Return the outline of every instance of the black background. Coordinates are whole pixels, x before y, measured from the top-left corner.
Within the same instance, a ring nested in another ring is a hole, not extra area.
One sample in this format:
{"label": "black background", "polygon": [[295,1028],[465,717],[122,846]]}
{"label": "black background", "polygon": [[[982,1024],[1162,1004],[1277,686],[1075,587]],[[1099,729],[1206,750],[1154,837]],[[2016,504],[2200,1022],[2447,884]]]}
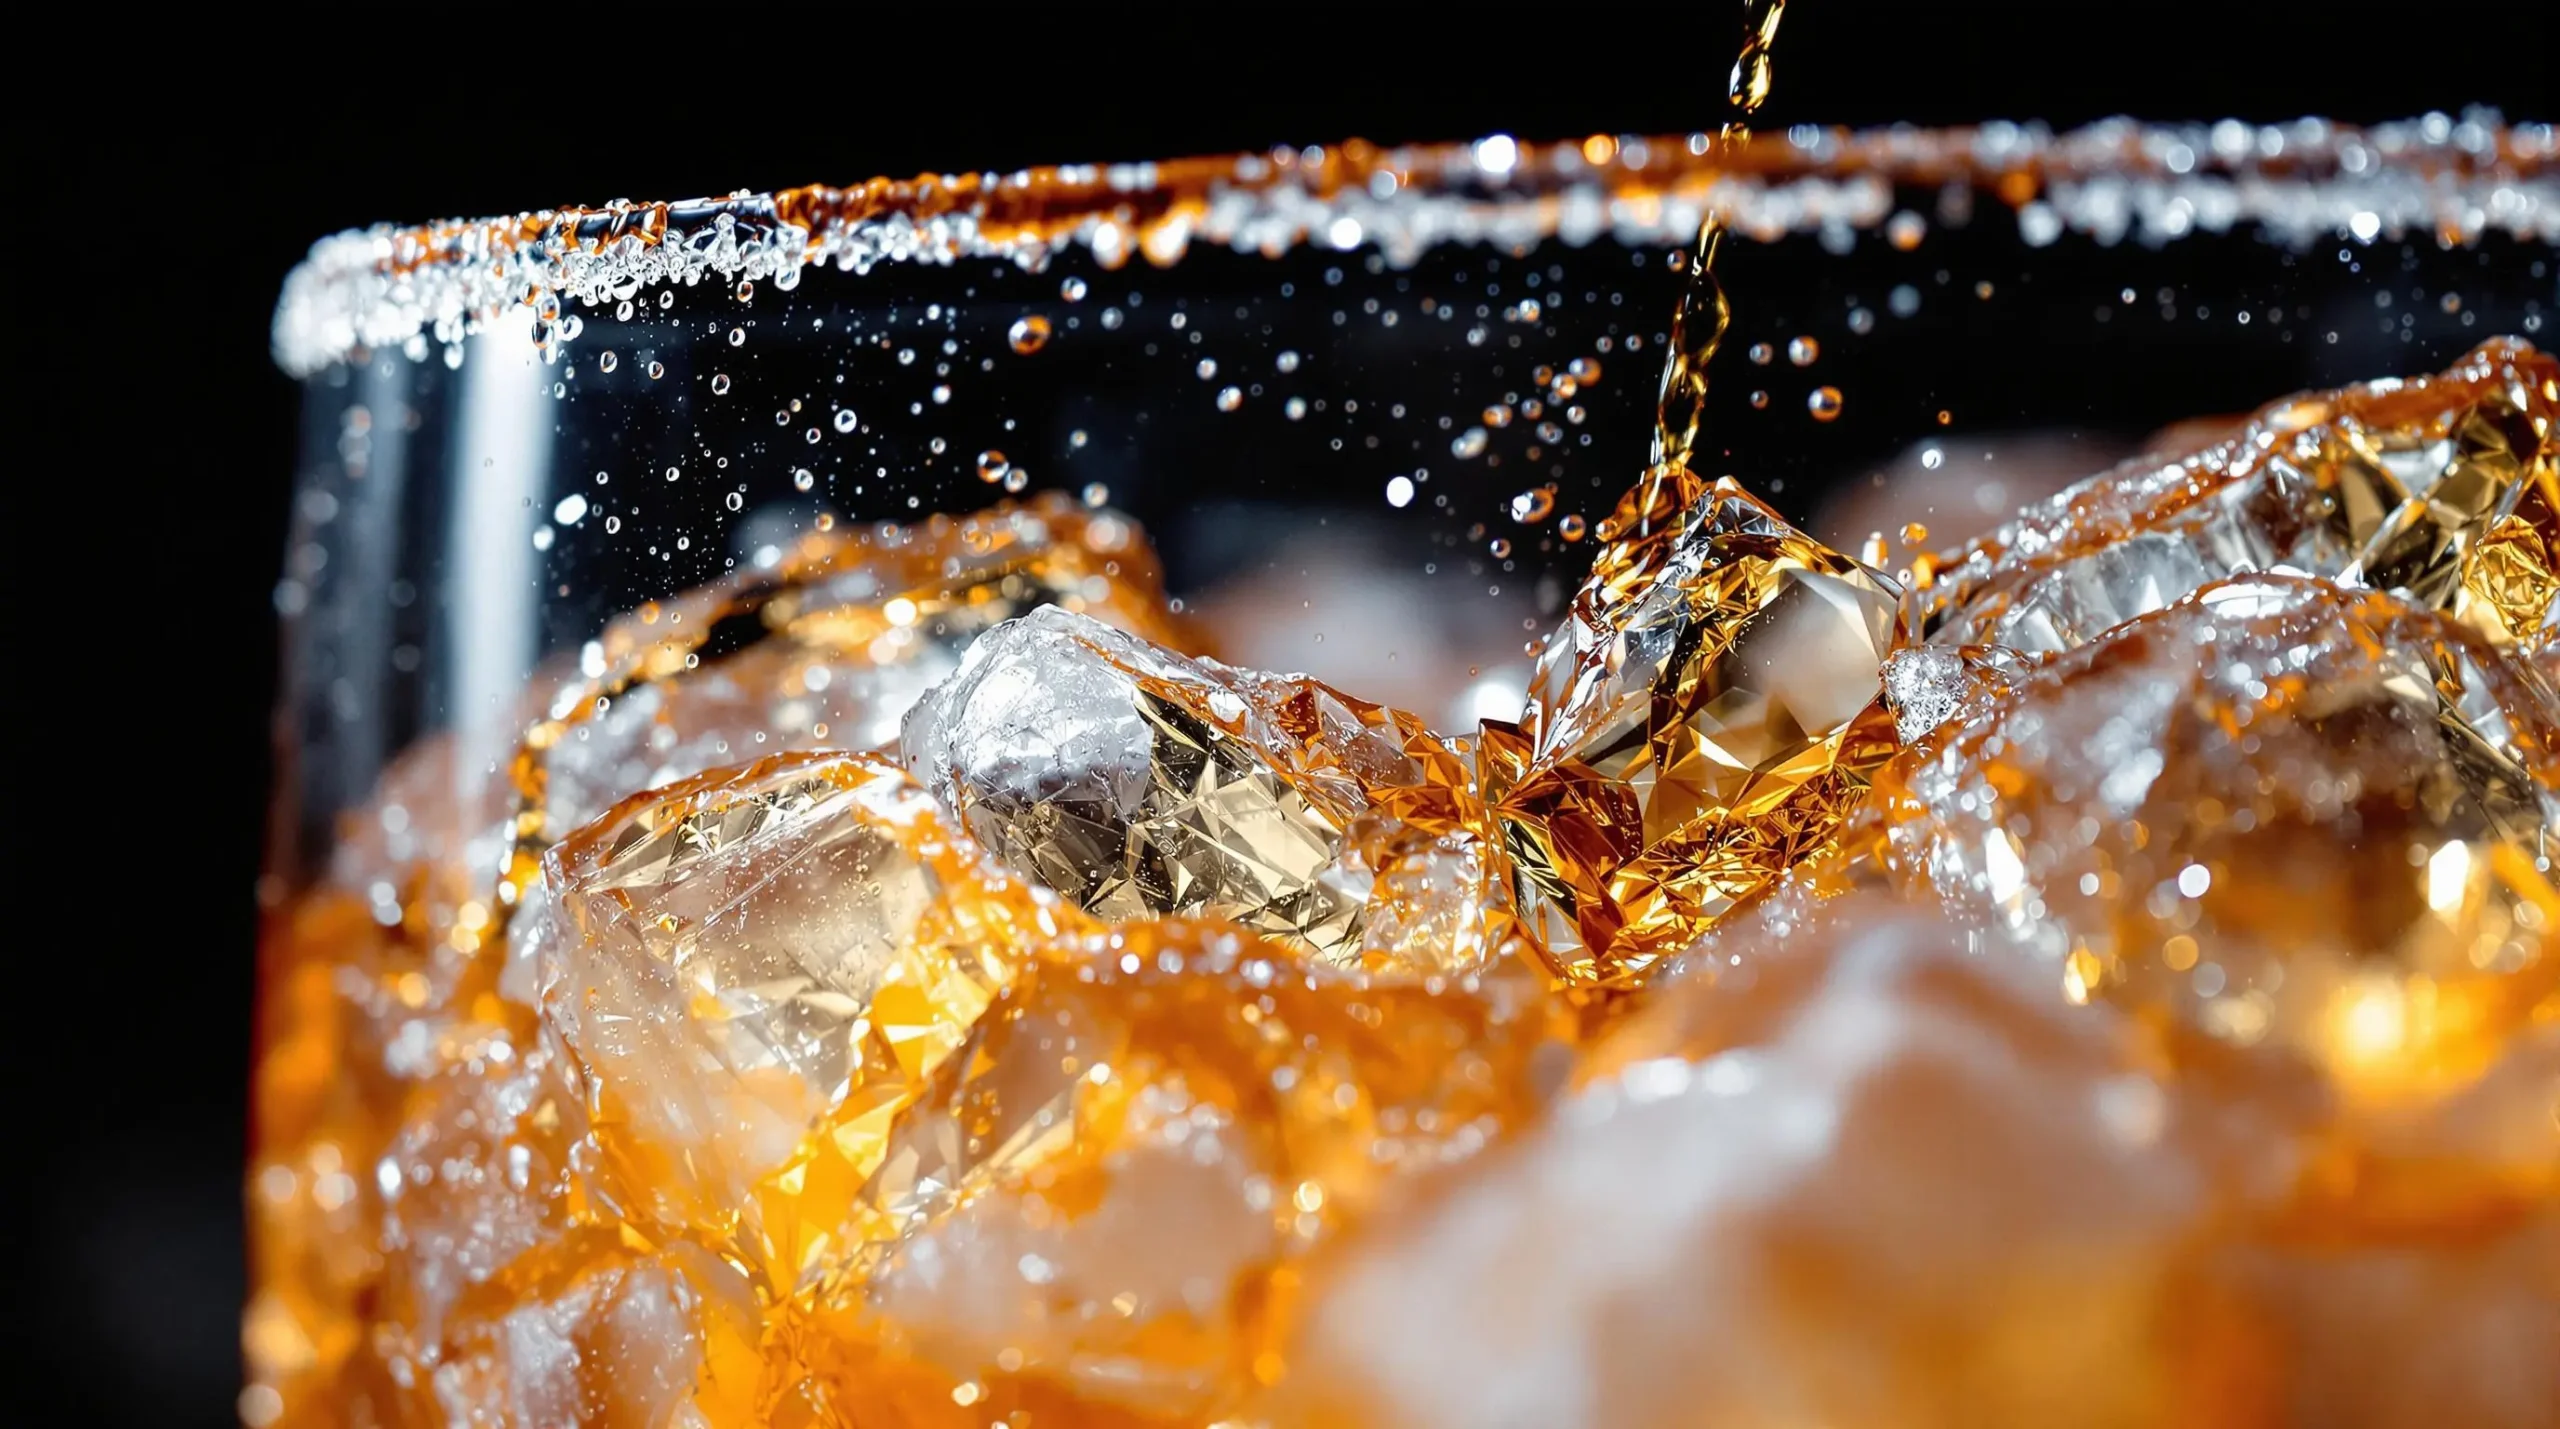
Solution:
{"label": "black background", "polygon": [[[16,467],[7,483],[13,592],[11,905],[38,915],[10,950],[12,1166],[28,1198],[13,1298],[33,1322],[36,1365],[12,1393],[64,1394],[77,1422],[230,1423],[242,1274],[238,1224],[256,872],[275,644],[269,596],[282,550],[296,392],[267,361],[267,327],[280,279],[316,236],[367,222],[954,169],[1260,148],[1274,143],[1682,131],[1716,124],[1735,25],[1726,6],[1529,5],[1050,10],[1011,19],[976,6],[911,8],[863,28],[779,11],[439,12],[372,36],[303,21],[263,65],[194,58],[244,49],[236,35],[139,33],[73,40],[39,58],[79,71],[79,96],[29,107],[13,122],[12,289],[36,306],[14,326]],[[2104,117],[2382,120],[2488,102],[2515,118],[2551,118],[2552,23],[2540,5],[1861,4],[1799,0],[1786,24],[1769,124]]]}

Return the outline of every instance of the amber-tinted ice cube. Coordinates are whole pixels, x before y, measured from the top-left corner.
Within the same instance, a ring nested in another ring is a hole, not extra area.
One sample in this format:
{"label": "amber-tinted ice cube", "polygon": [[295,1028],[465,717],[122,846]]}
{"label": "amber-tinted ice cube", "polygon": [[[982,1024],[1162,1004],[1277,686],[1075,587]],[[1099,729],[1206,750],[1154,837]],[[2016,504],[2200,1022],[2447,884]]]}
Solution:
{"label": "amber-tinted ice cube", "polygon": [[1356,699],[1306,677],[1270,675],[1184,657],[1063,609],[1045,608],[990,632],[908,717],[900,748],[907,764],[994,854],[1113,922],[1176,913],[1226,918],[1337,963],[1426,974],[1480,969],[1510,942],[1512,926],[1490,819],[1462,753],[1411,715]]}
{"label": "amber-tinted ice cube", "polygon": [[821,1421],[888,1397],[913,1425],[979,1426],[1022,1412],[1037,1424],[1200,1424],[1233,1410],[1255,1383],[1274,1375],[1306,1258],[1419,1173],[1462,1162],[1536,1106],[1546,1025],[1540,995],[1511,979],[1479,987],[1463,977],[1435,990],[1306,963],[1302,954],[1225,924],[1165,920],[1076,935],[1040,947],[899,1124],[860,1208],[874,1236],[842,1296],[809,1302],[790,1341],[806,1347],[791,1401]]}
{"label": "amber-tinted ice cube", "polygon": [[2067,649],[2215,580],[2255,571],[2294,570],[2397,593],[2417,604],[2446,611],[2495,641],[2546,649],[2560,630],[2560,363],[2519,340],[2485,342],[2442,375],[2378,381],[2270,402],[2236,434],[2171,461],[2142,457],[2067,490],[1937,565],[1925,602],[1931,639],[1982,641],[2037,654]]}
{"label": "amber-tinted ice cube", "polygon": [[948,674],[976,635],[1025,610],[1054,603],[1167,644],[1185,644],[1189,632],[1168,609],[1156,560],[1140,528],[1118,512],[1084,508],[1059,492],[968,515],[810,533],[764,570],[749,571],[619,619],[582,653],[582,678],[563,688],[531,733],[513,774],[523,805],[518,827],[531,853],[593,818],[617,799],[712,767],[802,748],[883,748],[895,738],[901,717],[927,687]]}
{"label": "amber-tinted ice cube", "polygon": [[1881,664],[1903,635],[1898,590],[1887,578],[1809,539],[1727,478],[1704,490],[1684,470],[1658,469],[1613,522],[1643,530],[1608,549],[1542,653],[1521,727],[1487,724],[1483,756],[1517,873],[1516,894],[1553,971],[1572,982],[1618,982],[1694,938],[1738,897],[1824,847],[1894,744],[1894,725],[1881,700]]}
{"label": "amber-tinted ice cube", "polygon": [[599,1189],[614,1210],[653,1231],[689,1230],[730,1247],[773,1293],[784,1293],[839,1244],[850,1191],[876,1162],[890,1120],[1005,983],[1025,944],[1078,916],[992,865],[893,764],[865,755],[791,754],[704,775],[629,800],[555,848],[546,860],[546,925],[533,932],[545,970],[545,1011],[584,1071],[602,1163]]}
{"label": "amber-tinted ice cube", "polygon": [[1602,1043],[1576,1089],[1540,1128],[1445,1180],[1427,1204],[1375,1223],[1319,1275],[1270,1418],[1281,1425],[1998,1425],[2173,1424],[2181,1323],[2168,1312],[2177,1249],[2202,1219],[2208,1186],[2170,1146],[2171,1095],[2144,1067],[2129,1023],[2051,998],[2024,958],[1999,956],[1939,921],[1855,901],[1745,957],[1755,977],[1670,984],[1661,1004]]}
{"label": "amber-tinted ice cube", "polygon": [[[2466,1088],[2512,1049],[2519,1034],[2559,1013],[2560,715],[2542,684],[2453,618],[2386,596],[2299,577],[2259,576],[2215,585],[2034,668],[1878,786],[1885,863],[1900,886],[1974,925],[2001,928],[2036,948],[2062,997],[2113,1002],[2227,1049],[2282,1048],[2315,1066],[2352,1108],[2422,1103]],[[2540,1152],[2560,1166],[2560,1127]]]}

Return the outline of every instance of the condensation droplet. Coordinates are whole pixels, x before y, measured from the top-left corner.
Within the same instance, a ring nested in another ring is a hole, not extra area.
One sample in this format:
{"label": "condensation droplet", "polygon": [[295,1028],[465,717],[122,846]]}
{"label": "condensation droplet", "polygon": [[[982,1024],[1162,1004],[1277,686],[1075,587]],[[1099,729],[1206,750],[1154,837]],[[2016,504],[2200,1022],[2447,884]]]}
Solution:
{"label": "condensation droplet", "polygon": [[1018,319],[1009,329],[1008,340],[1012,350],[1021,355],[1031,355],[1041,350],[1049,340],[1052,329],[1048,318],[1034,314]]}
{"label": "condensation droplet", "polygon": [[1840,414],[1842,407],[1842,395],[1836,387],[1824,386],[1815,389],[1808,395],[1807,404],[1808,411],[1817,421],[1828,422],[1834,420]]}

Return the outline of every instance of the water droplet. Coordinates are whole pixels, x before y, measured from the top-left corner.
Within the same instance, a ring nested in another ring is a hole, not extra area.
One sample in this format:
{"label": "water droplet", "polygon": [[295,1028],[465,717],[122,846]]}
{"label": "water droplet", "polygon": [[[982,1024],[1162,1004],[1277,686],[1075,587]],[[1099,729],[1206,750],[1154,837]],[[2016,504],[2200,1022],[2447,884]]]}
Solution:
{"label": "water droplet", "polygon": [[1004,453],[995,449],[987,449],[978,454],[976,468],[979,477],[982,481],[992,484],[1003,481],[1010,473],[1012,468]]}
{"label": "water droplet", "polygon": [[728,335],[728,343],[733,347],[742,347],[746,339],[744,327],[732,327]]}
{"label": "water droplet", "polygon": [[679,480],[681,473],[680,467],[670,466],[665,469],[665,479],[670,482]]}
{"label": "water droplet", "polygon": [[1302,397],[1291,396],[1284,404],[1284,413],[1289,420],[1296,421],[1303,418],[1307,410],[1307,404]]}
{"label": "water droplet", "polygon": [[1048,318],[1034,314],[1018,319],[1011,327],[1008,334],[1009,344],[1016,353],[1027,356],[1040,351],[1050,338],[1052,329]]}
{"label": "water droplet", "polygon": [[572,493],[556,503],[553,513],[553,520],[561,525],[574,525],[588,513],[589,504],[584,494]]}
{"label": "water droplet", "polygon": [[648,364],[647,373],[651,380],[661,379],[665,374],[664,363],[653,360]]}
{"label": "water droplet", "polygon": [[1060,289],[1061,295],[1064,300],[1071,303],[1080,301],[1087,295],[1088,287],[1084,279],[1070,276],[1062,281]]}
{"label": "water droplet", "polygon": [[816,480],[813,472],[806,468],[796,468],[793,474],[793,484],[795,489],[804,493],[813,489]]}
{"label": "water droplet", "polygon": [[1924,469],[1934,470],[1940,468],[1944,461],[1944,452],[1939,448],[1933,446],[1924,449],[1921,455],[1921,464]]}
{"label": "water droplet", "polygon": [[816,445],[822,440],[822,434],[819,428],[812,426],[804,430],[804,441],[809,444]]}
{"label": "water droplet", "polygon": [[629,322],[635,314],[635,305],[631,300],[625,299],[618,304],[615,311],[617,320]]}
{"label": "water droplet", "polygon": [[858,425],[857,413],[851,408],[839,408],[833,415],[832,422],[835,432],[849,434],[855,431]]}
{"label": "water droplet", "polygon": [[1567,372],[1578,382],[1585,385],[1596,384],[1601,379],[1602,367],[1598,360],[1594,358],[1583,357],[1574,359],[1568,363]]}
{"label": "water droplet", "polygon": [[1491,555],[1497,559],[1504,559],[1509,557],[1512,549],[1511,544],[1506,538],[1495,538],[1489,544],[1488,549]]}
{"label": "water droplet", "polygon": [[1300,354],[1293,350],[1283,350],[1275,357],[1275,367],[1282,374],[1294,373],[1299,368],[1301,360]]}
{"label": "water droplet", "polygon": [[1541,486],[1516,494],[1509,503],[1509,512],[1514,521],[1521,524],[1534,524],[1544,520],[1553,510],[1555,502],[1555,489],[1551,486]]}
{"label": "water droplet", "polygon": [[743,509],[744,501],[742,494],[733,490],[725,497],[725,504],[730,511],[735,512]]}
{"label": "water droplet", "polygon": [[1882,532],[1870,532],[1861,545],[1859,554],[1861,562],[1872,567],[1882,567],[1888,559],[1888,549]]}
{"label": "water droplet", "polygon": [[615,371],[618,366],[618,358],[615,352],[607,350],[599,354],[598,364],[599,372],[609,374]]}
{"label": "water droplet", "polygon": [[1792,364],[1800,368],[1808,366],[1815,362],[1820,354],[1819,344],[1813,337],[1800,335],[1791,339],[1787,347],[1788,357]]}
{"label": "water droplet", "polygon": [[931,389],[930,395],[931,399],[936,405],[947,404],[952,394],[952,388],[947,384],[940,384]]}
{"label": "water droplet", "polygon": [[1807,404],[1808,411],[1817,421],[1830,422],[1839,415],[1842,407],[1842,395],[1836,387],[1824,386],[1815,389],[1808,395]]}
{"label": "water droplet", "polygon": [[1017,467],[1008,471],[1002,479],[1003,488],[1010,493],[1018,493],[1026,489],[1029,480],[1027,470]]}
{"label": "water droplet", "polygon": [[1415,485],[1409,477],[1397,474],[1386,483],[1385,494],[1390,507],[1402,508],[1410,504],[1415,494]]}
{"label": "water droplet", "polygon": [[2449,292],[2444,294],[2440,302],[2441,310],[2447,314],[2454,314],[2460,312],[2462,305],[2462,300],[2457,294]]}
{"label": "water droplet", "polygon": [[1110,498],[1109,486],[1101,482],[1090,482],[1083,487],[1080,494],[1083,501],[1088,507],[1098,508],[1107,504]]}
{"label": "water droplet", "polygon": [[1763,342],[1750,345],[1746,352],[1747,359],[1754,365],[1767,366],[1774,358],[1774,350],[1770,344]]}
{"label": "water droplet", "polygon": [[1089,438],[1087,432],[1080,428],[1072,430],[1069,436],[1069,444],[1072,449],[1082,449],[1088,444]]}
{"label": "water droplet", "polygon": [[1908,545],[1918,545],[1928,540],[1929,532],[1925,524],[1914,521],[1906,524],[1899,533],[1903,542]]}
{"label": "water droplet", "polygon": [[1853,334],[1864,335],[1870,333],[1875,325],[1875,317],[1872,311],[1863,307],[1858,307],[1851,310],[1848,316],[1848,325]]}
{"label": "water droplet", "polygon": [[1950,425],[1952,421],[1952,412],[1942,408],[1936,415],[1936,423],[1942,427]]}
{"label": "water droplet", "polygon": [[621,519],[617,516],[607,516],[605,523],[605,529],[608,534],[618,533],[621,527]]}
{"label": "water droplet", "polygon": [[1559,534],[1566,542],[1579,542],[1586,532],[1586,522],[1584,517],[1578,514],[1567,514],[1559,520],[1557,528]]}
{"label": "water droplet", "polygon": [[1769,394],[1764,390],[1753,390],[1749,395],[1749,403],[1755,409],[1765,409],[1769,401]]}
{"label": "water droplet", "polygon": [[726,374],[713,374],[710,385],[712,392],[716,395],[726,395],[731,389],[731,380]]}
{"label": "water droplet", "polygon": [[1218,370],[1218,363],[1212,358],[1202,358],[1196,366],[1195,371],[1198,378],[1205,381],[1214,378]]}
{"label": "water droplet", "polygon": [[1232,412],[1238,410],[1242,404],[1244,395],[1240,388],[1230,385],[1220,390],[1215,399],[1217,408],[1223,412]]}
{"label": "water droplet", "polygon": [[1480,415],[1484,426],[1494,429],[1501,429],[1507,427],[1513,419],[1513,412],[1506,406],[1497,404],[1487,406]]}
{"label": "water droplet", "polygon": [[658,305],[662,310],[671,309],[675,301],[675,293],[670,289],[661,293]]}
{"label": "water droplet", "polygon": [[1894,214],[1885,224],[1885,234],[1889,244],[1898,251],[1908,252],[1916,249],[1923,240],[1927,229],[1926,221],[1917,213],[1904,209]]}
{"label": "water droplet", "polygon": [[1453,439],[1451,449],[1455,456],[1463,460],[1474,458],[1484,454],[1489,442],[1489,436],[1483,427],[1470,427]]}

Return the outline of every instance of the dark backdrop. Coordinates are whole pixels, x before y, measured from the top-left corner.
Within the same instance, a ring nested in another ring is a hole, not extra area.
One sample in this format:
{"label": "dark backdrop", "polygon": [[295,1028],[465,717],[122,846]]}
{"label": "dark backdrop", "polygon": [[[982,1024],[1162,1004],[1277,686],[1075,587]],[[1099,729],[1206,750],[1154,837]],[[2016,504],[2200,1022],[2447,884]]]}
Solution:
{"label": "dark backdrop", "polygon": [[[436,13],[405,32],[359,33],[298,21],[291,65],[215,63],[237,45],[143,26],[21,55],[22,67],[55,66],[82,99],[43,101],[13,122],[11,279],[36,310],[14,329],[13,431],[28,434],[8,484],[15,569],[12,628],[32,651],[11,686],[14,905],[38,916],[9,961],[17,1177],[33,1193],[14,1300],[33,1317],[35,1363],[12,1394],[64,1395],[78,1422],[229,1423],[242,1281],[237,1205],[251,986],[252,911],[274,638],[268,597],[280,558],[296,394],[265,356],[278,281],[314,237],[363,222],[955,169],[1231,150],[1294,142],[1677,131],[1718,123],[1734,20],[1722,5],[1550,4],[1450,6],[1447,20],[1384,5],[1227,8],[1163,20],[1130,5],[1005,20],[977,6],[900,7],[896,33],[763,11]],[[1986,118],[2387,119],[2479,101],[2548,119],[2553,28],[2541,5],[1798,3],[1786,22],[1769,122],[1953,122]]]}

